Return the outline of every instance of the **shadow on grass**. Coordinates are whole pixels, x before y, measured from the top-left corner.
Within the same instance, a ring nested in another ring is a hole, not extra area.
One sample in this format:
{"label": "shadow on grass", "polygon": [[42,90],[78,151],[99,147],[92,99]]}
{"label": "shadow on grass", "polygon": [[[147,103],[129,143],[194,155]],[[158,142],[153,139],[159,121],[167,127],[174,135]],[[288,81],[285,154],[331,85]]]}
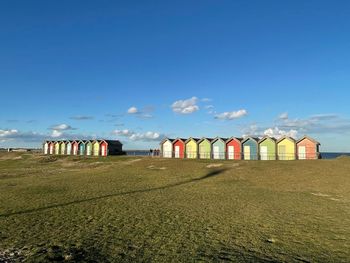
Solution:
{"label": "shadow on grass", "polygon": [[22,211],[0,214],[0,218],[3,217],[9,217],[9,216],[25,214],[44,211],[54,208],[58,208],[71,205],[83,203],[91,201],[94,201],[103,199],[113,197],[128,195],[140,193],[144,193],[172,188],[188,184],[200,181],[211,178],[224,172],[228,169],[226,167],[221,169],[216,169],[212,171],[201,177],[191,179],[176,183],[163,186],[146,189],[135,190],[131,191],[124,192],[111,194],[100,196],[73,201],[64,203],[51,205],[32,209],[22,210]]}

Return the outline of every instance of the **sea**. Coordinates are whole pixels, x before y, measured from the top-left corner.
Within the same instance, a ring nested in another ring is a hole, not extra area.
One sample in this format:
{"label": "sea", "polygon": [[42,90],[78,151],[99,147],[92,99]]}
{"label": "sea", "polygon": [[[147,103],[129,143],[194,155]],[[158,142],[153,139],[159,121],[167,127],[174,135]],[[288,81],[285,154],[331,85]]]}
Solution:
{"label": "sea", "polygon": [[346,153],[332,152],[321,152],[322,159],[332,159],[342,156],[349,156],[350,158],[350,153]]}
{"label": "sea", "polygon": [[[322,159],[334,159],[341,156],[349,156],[350,158],[350,153],[334,152],[321,152]],[[127,150],[125,151],[128,156],[150,156],[150,150]]]}

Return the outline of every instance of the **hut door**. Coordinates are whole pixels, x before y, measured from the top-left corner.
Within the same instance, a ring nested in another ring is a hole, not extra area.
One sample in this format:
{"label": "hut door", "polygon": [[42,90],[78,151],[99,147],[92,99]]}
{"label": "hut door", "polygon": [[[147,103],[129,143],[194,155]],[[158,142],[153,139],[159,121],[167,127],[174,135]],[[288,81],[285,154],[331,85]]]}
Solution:
{"label": "hut door", "polygon": [[306,159],[306,147],[304,146],[299,146],[298,149],[298,155],[299,159],[303,160]]}
{"label": "hut door", "polygon": [[248,145],[249,146],[244,146],[244,159],[246,160],[250,160],[251,159],[250,156],[250,146]]}
{"label": "hut door", "polygon": [[268,160],[268,151],[267,146],[261,146],[260,150],[260,154],[261,160]]}
{"label": "hut door", "polygon": [[228,146],[228,159],[229,159],[233,160],[234,158],[234,146]]}
{"label": "hut door", "polygon": [[105,145],[101,145],[101,154],[102,156],[106,156],[106,149]]}
{"label": "hut door", "polygon": [[187,147],[187,158],[193,158],[192,156],[193,152],[192,154],[192,148],[189,144]]}
{"label": "hut door", "polygon": [[286,157],[286,147],[285,145],[281,145],[277,148],[279,148],[279,158],[280,160],[284,160],[288,159]]}
{"label": "hut door", "polygon": [[175,146],[175,158],[180,158],[180,147],[179,146]]}
{"label": "hut door", "polygon": [[220,153],[219,146],[214,146],[213,149],[214,159],[219,159],[220,157]]}
{"label": "hut door", "polygon": [[48,154],[48,144],[44,144],[44,154]]}
{"label": "hut door", "polygon": [[70,142],[67,146],[67,154],[70,155],[71,153],[71,146]]}

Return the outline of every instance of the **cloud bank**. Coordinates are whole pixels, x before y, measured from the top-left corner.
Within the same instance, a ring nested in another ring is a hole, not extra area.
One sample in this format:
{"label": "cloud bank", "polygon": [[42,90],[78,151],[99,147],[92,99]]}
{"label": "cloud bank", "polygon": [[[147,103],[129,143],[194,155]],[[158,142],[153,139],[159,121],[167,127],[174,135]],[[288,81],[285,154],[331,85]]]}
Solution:
{"label": "cloud bank", "polygon": [[227,112],[220,113],[216,115],[215,114],[215,119],[226,120],[232,120],[241,118],[247,115],[248,114],[247,110],[243,109],[240,109],[242,110]]}
{"label": "cloud bank", "polygon": [[199,110],[199,106],[197,105],[198,99],[197,97],[191,97],[193,98],[182,100],[178,100],[174,102],[171,106],[173,112],[181,114],[190,114],[195,112]]}

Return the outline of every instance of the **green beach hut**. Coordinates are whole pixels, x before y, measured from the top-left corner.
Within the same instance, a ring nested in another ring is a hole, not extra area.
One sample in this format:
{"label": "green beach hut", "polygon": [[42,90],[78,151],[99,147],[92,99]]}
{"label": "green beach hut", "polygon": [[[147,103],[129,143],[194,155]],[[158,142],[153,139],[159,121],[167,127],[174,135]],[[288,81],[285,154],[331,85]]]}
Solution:
{"label": "green beach hut", "polygon": [[217,137],[213,140],[212,140],[213,158],[214,159],[226,159],[226,140],[228,140],[223,138]]}
{"label": "green beach hut", "polygon": [[258,145],[259,143],[259,148],[260,160],[276,160],[276,139],[268,136],[264,136],[263,138],[259,140]]}
{"label": "green beach hut", "polygon": [[86,155],[90,156],[91,154],[92,156],[92,141],[88,141],[90,140],[86,141],[85,146]]}
{"label": "green beach hut", "polygon": [[211,143],[212,139],[203,137],[203,138],[198,141],[199,158],[202,159],[210,159],[211,157]]}
{"label": "green beach hut", "polygon": [[65,155],[66,153],[66,141],[61,141],[60,144],[60,153],[61,155]]}
{"label": "green beach hut", "polygon": [[55,155],[59,155],[60,153],[60,141],[57,141],[54,143]]}

